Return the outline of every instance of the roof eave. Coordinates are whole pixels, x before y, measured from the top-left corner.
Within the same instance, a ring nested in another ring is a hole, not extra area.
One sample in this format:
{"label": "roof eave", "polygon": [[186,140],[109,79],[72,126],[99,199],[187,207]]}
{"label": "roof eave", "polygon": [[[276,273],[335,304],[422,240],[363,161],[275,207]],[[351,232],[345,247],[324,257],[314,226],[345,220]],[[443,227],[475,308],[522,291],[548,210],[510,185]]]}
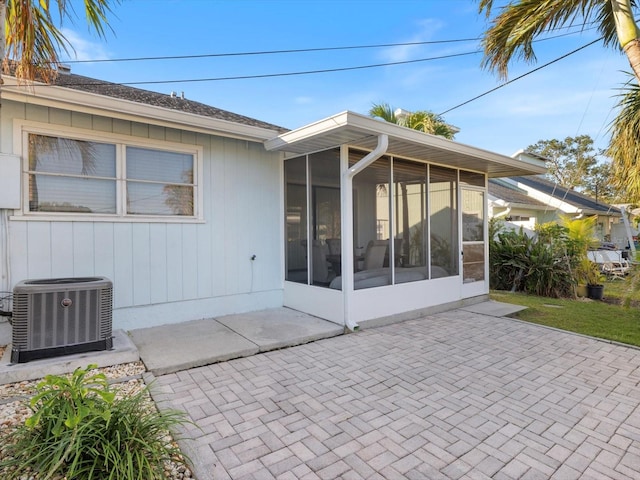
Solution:
{"label": "roof eave", "polygon": [[3,77],[2,95],[3,99],[19,102],[66,109],[86,113],[174,128],[183,129],[200,133],[221,135],[258,142],[263,142],[277,135],[278,131],[263,128],[170,109],[64,87],[44,84],[39,82],[33,82],[26,85],[19,85],[14,77]]}
{"label": "roof eave", "polygon": [[[460,164],[476,163],[469,169],[485,172],[491,177],[538,174],[546,171],[544,163],[536,159],[521,160],[474,147],[379,120],[349,111],[346,111],[280,135],[265,142],[265,149],[273,151],[281,151],[293,154],[303,154],[347,144],[357,147],[370,144],[373,138],[383,134],[388,135],[390,140],[389,155],[404,156],[399,150],[410,146],[414,148],[423,148],[425,152],[437,152],[441,160],[433,162],[460,168]],[[430,161],[428,154],[425,158],[407,157]],[[441,161],[447,158],[449,163]]]}

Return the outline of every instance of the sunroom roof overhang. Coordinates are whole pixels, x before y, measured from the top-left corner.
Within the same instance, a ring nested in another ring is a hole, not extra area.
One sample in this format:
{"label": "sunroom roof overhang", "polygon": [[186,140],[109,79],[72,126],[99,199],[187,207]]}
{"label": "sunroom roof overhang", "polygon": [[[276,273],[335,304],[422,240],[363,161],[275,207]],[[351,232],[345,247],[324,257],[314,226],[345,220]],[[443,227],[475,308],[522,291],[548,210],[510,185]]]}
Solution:
{"label": "sunroom roof overhang", "polygon": [[504,177],[545,173],[546,169],[543,161],[533,157],[518,159],[502,155],[403,127],[355,113],[347,111],[291,131],[265,141],[265,148],[270,151],[283,151],[289,156],[299,155],[328,149],[343,145],[347,145],[369,151],[376,149],[378,135],[387,135],[389,139],[387,154],[404,158],[418,160],[440,165],[486,173],[490,177]]}

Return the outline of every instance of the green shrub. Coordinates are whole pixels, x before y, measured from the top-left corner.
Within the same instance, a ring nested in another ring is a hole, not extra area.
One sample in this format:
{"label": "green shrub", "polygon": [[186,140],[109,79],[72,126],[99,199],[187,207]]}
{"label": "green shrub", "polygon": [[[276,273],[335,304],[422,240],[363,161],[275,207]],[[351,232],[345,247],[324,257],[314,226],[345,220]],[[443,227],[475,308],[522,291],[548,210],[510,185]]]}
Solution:
{"label": "green shrub", "polygon": [[502,290],[523,291],[523,279],[528,266],[528,253],[531,249],[533,240],[521,231],[517,231],[511,230],[501,231],[499,222],[493,221],[490,224],[490,243],[489,247],[490,275],[490,284],[492,289]]}
{"label": "green shrub", "polygon": [[152,480],[165,478],[164,467],[168,461],[184,463],[177,445],[171,441],[170,433],[173,428],[184,422],[184,413],[175,411],[159,412],[149,398],[146,388],[136,394],[117,398],[116,393],[110,389],[106,377],[102,374],[87,375],[96,365],[90,365],[85,369],[78,368],[70,377],[48,375],[37,387],[36,395],[28,402],[33,414],[17,430],[2,435],[2,458],[0,462],[0,476],[4,479],[30,478],[37,473],[39,479],[65,478],[83,480],[97,479],[122,480]]}
{"label": "green shrub", "polygon": [[558,298],[572,296],[574,283],[569,260],[560,248],[556,245],[538,240],[532,243],[532,247],[528,253],[528,268],[526,272],[525,279],[524,291],[534,295]]}
{"label": "green shrub", "polygon": [[527,293],[544,296],[555,297],[572,296],[575,283],[573,272],[573,259],[566,253],[568,238],[563,227],[556,225],[544,225],[538,230],[535,237],[528,237],[521,228],[519,231],[511,230],[502,231],[500,222],[492,221],[490,225],[489,261],[490,265],[490,285],[492,289]]}

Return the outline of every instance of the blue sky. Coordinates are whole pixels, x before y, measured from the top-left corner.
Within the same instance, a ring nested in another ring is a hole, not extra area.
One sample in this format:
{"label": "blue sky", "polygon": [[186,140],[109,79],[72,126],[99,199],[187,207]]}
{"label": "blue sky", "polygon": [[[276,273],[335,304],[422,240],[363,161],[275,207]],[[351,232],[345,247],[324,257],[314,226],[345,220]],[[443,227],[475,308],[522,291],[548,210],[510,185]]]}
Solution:
{"label": "blue sky", "polygon": [[[388,44],[478,38],[487,26],[486,19],[477,13],[477,1],[464,0],[123,0],[115,9],[110,23],[115,32],[102,41],[88,32],[81,18],[73,25],[65,24],[65,33],[75,47],[77,60],[197,55]],[[385,102],[408,110],[431,110],[439,114],[501,84],[497,76],[481,68],[481,54],[469,54],[452,58],[339,72],[252,79],[146,84],[137,87],[165,93],[184,91],[187,98],[293,129],[345,110],[366,114],[373,103]],[[596,44],[444,115],[445,120],[461,129],[456,141],[508,155],[540,140],[589,134],[600,148],[606,146],[616,93],[627,79],[628,63],[623,55]],[[414,60],[480,51],[478,40],[451,43],[282,54],[158,60],[72,63],[72,72],[118,83],[208,79],[233,76],[258,75],[342,68]],[[574,34],[536,43],[537,64],[514,63],[510,70],[510,80],[598,38],[596,30],[579,31],[573,27]]]}

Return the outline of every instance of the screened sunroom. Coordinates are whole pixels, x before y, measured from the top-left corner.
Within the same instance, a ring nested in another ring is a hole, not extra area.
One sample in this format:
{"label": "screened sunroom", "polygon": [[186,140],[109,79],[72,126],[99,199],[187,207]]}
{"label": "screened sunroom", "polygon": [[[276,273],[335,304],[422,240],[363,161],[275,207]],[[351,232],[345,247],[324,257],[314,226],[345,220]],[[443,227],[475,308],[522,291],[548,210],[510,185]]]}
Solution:
{"label": "screened sunroom", "polygon": [[345,112],[300,129],[285,133],[266,143],[267,149],[284,151],[284,305],[354,328],[361,322],[416,316],[436,307],[453,306],[466,299],[483,298],[488,294],[487,177],[543,173],[543,163],[529,163],[471,147],[349,112]]}

